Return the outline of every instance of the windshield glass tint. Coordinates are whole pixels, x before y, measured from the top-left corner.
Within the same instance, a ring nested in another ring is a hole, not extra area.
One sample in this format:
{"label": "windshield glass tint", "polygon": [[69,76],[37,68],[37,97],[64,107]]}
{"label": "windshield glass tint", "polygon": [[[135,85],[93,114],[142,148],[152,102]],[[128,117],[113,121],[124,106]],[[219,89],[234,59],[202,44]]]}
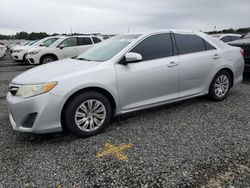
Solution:
{"label": "windshield glass tint", "polygon": [[118,35],[120,36],[113,37],[103,42],[97,44],[77,57],[77,59],[87,60],[92,61],[106,61],[112,58],[129,44],[133,41],[132,40],[137,38],[141,35]]}

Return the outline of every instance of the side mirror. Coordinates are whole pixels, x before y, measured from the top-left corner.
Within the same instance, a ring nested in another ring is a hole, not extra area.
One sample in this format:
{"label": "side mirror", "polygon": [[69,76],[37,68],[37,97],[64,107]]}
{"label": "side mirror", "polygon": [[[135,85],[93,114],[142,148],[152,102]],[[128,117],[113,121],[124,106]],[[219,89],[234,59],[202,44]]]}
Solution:
{"label": "side mirror", "polygon": [[38,46],[44,47],[45,45],[43,43]]}
{"label": "side mirror", "polygon": [[122,64],[134,63],[138,62],[142,60],[142,55],[138,53],[130,52],[128,52],[125,56],[124,61],[126,61]]}
{"label": "side mirror", "polygon": [[62,44],[58,46],[61,50],[62,49],[66,47],[66,46]]}

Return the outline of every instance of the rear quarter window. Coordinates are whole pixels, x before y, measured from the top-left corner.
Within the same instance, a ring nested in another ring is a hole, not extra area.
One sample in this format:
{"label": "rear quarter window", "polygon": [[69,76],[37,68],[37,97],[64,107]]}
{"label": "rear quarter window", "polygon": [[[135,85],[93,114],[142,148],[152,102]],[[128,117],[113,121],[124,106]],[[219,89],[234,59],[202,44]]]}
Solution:
{"label": "rear quarter window", "polygon": [[91,45],[92,43],[91,38],[89,37],[79,37],[78,40],[78,46],[85,45]]}
{"label": "rear quarter window", "polygon": [[205,46],[207,51],[208,50],[212,50],[217,49],[215,47],[210,44],[206,41],[204,39]]}
{"label": "rear quarter window", "polygon": [[96,37],[92,37],[94,43],[98,43],[102,41],[100,39]]}

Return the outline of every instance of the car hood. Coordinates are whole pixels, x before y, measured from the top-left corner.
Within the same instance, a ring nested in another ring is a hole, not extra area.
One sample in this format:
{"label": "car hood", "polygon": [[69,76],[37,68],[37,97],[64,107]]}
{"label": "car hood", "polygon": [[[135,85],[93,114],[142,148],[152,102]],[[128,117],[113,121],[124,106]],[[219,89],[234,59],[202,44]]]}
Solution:
{"label": "car hood", "polygon": [[31,48],[27,49],[27,52],[30,52],[36,50],[41,50],[48,47],[43,46],[36,46],[38,47],[33,46],[33,48]]}
{"label": "car hood", "polygon": [[39,48],[35,46],[17,46],[19,47],[14,47],[13,50],[26,50]]}
{"label": "car hood", "polygon": [[241,38],[243,39],[239,39],[231,42],[228,42],[228,44],[233,45],[239,45],[250,44],[250,38]]}
{"label": "car hood", "polygon": [[13,79],[12,82],[14,84],[38,84],[45,83],[51,81],[58,81],[57,78],[68,74],[72,74],[72,72],[77,72],[91,68],[95,66],[101,62],[93,62],[71,59],[65,59],[63,60],[57,61],[36,67],[28,70],[22,73]]}

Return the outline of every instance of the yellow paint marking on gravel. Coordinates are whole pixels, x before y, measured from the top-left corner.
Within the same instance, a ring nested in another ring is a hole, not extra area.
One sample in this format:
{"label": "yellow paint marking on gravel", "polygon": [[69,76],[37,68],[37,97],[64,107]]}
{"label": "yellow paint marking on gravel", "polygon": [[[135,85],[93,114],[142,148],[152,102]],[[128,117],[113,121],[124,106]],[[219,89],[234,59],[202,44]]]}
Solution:
{"label": "yellow paint marking on gravel", "polygon": [[248,166],[240,165],[236,165],[236,168],[234,169],[232,169],[226,172],[223,173],[225,174],[221,174],[214,178],[210,179],[210,180],[207,185],[203,186],[200,187],[202,188],[220,188],[225,187],[226,182],[228,182],[232,181],[235,177],[236,174],[238,174],[246,176],[250,176],[250,168],[246,167]]}
{"label": "yellow paint marking on gravel", "polygon": [[111,155],[112,156],[117,158],[117,159],[125,161],[129,159],[128,158],[124,153],[124,151],[133,147],[133,144],[125,144],[118,146],[117,147],[109,143],[106,143],[103,151],[96,154],[96,157],[100,158],[103,157]]}

